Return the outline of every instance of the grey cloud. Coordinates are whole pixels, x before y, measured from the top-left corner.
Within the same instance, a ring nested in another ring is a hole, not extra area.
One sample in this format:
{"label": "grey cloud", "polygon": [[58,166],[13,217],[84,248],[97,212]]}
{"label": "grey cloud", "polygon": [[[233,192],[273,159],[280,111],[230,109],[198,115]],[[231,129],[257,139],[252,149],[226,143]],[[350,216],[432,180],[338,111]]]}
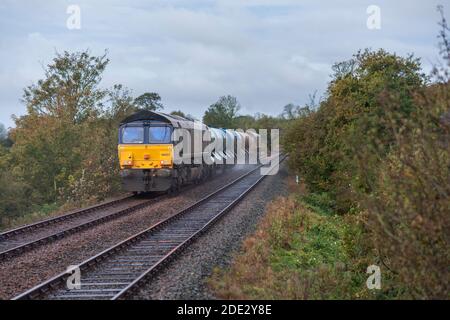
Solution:
{"label": "grey cloud", "polygon": [[[18,102],[23,88],[42,77],[41,63],[50,63],[55,51],[91,49],[93,54],[101,54],[108,48],[111,63],[103,78],[104,87],[120,82],[132,89],[136,95],[149,90],[158,91],[169,109],[180,108],[200,118],[207,106],[224,94],[235,94],[243,106],[243,113],[264,112],[277,115],[284,104],[291,102],[300,103],[307,101],[308,95],[316,90],[324,92],[333,62],[349,58],[360,48],[371,47],[375,49],[383,47],[401,54],[412,52],[423,58],[425,67],[437,56],[436,42],[437,24],[436,1],[367,1],[257,0],[129,1],[25,1],[7,1],[0,3],[0,28],[3,36],[0,40],[0,121],[9,126],[13,124],[9,118],[12,113],[22,114],[25,108]],[[82,11],[82,30],[70,31],[65,28],[67,4],[78,3]],[[371,4],[380,5],[382,14],[382,30],[372,32],[366,28],[366,7]]]}

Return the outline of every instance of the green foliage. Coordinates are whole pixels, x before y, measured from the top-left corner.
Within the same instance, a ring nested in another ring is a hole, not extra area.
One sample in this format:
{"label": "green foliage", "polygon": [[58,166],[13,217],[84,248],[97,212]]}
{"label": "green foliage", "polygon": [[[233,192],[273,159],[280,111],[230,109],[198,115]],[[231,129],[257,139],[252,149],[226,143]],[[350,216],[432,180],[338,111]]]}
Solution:
{"label": "green foliage", "polygon": [[[420,63],[411,56],[404,58],[381,50],[374,52],[366,50],[356,54],[352,60],[335,65],[335,77],[331,82],[328,89],[328,98],[322,102],[317,111],[308,113],[296,120],[288,131],[284,143],[291,156],[291,164],[300,174],[313,192],[329,192],[337,202],[337,209],[341,212],[346,212],[354,205],[351,186],[369,192],[375,173],[371,171],[360,173],[355,166],[355,158],[371,155],[368,160],[376,164],[383,155],[388,151],[394,140],[394,136],[386,129],[388,120],[394,115],[394,121],[407,117],[414,110],[413,95],[414,90],[423,86],[427,79],[420,71]],[[379,99],[382,93],[388,95],[395,95],[396,103],[388,105]],[[378,146],[376,150],[366,148],[371,145]]]}
{"label": "green foliage", "polygon": [[[12,142],[10,138],[9,139],[9,134],[7,130],[3,124],[1,122],[0,124],[0,147],[2,146],[8,148],[12,146]],[[0,155],[1,157],[1,152]]]}
{"label": "green foliage", "polygon": [[28,199],[32,191],[28,185],[24,182],[16,179],[12,173],[6,170],[2,170],[0,167],[0,214],[0,226],[7,224],[8,220],[12,219],[17,216],[18,212],[25,212],[30,209],[31,204]]}
{"label": "green foliage", "polygon": [[[365,283],[367,277],[365,273],[367,266],[365,257],[371,255],[362,244],[361,235],[362,224],[351,221],[346,217],[331,214],[325,216],[305,207],[302,202],[291,198],[280,198],[268,205],[265,215],[254,234],[245,241],[243,251],[235,258],[229,270],[215,270],[210,283],[218,297],[228,299],[340,299],[373,298],[377,296],[367,290]],[[383,292],[377,294],[383,297],[387,293]]]}
{"label": "green foliage", "polygon": [[203,117],[203,122],[208,125],[214,127],[221,128],[244,129],[242,130],[253,129],[257,130],[260,129],[267,129],[270,136],[270,129],[278,129],[286,127],[289,122],[305,112],[306,112],[307,108],[294,107],[291,111],[291,118],[287,118],[282,114],[279,116],[275,117],[265,114],[257,113],[253,116],[249,115],[239,115],[238,112],[241,107],[239,103],[235,97],[229,95],[221,97],[221,98],[207,109]]}
{"label": "green foliage", "polygon": [[[383,289],[376,297],[395,297],[421,299],[447,299],[449,284],[449,248],[450,221],[449,217],[450,199],[450,43],[448,37],[449,27],[442,17],[440,37],[440,47],[444,62],[433,70],[431,79],[420,73],[420,62],[411,56],[402,58],[381,50],[359,52],[352,60],[334,65],[334,77],[329,86],[327,99],[322,102],[318,110],[293,121],[284,140],[284,146],[291,154],[290,165],[300,175],[312,194],[303,198],[310,208],[329,214],[327,207],[333,207],[347,219],[356,219],[364,222],[364,227],[346,241],[349,245],[345,251],[361,258],[360,267],[376,264],[383,268]],[[356,225],[351,223],[347,226],[351,229]]]}
{"label": "green foliage", "polygon": [[171,115],[175,115],[180,116],[184,118],[186,117],[186,114],[180,110],[178,110],[170,112]]}
{"label": "green foliage", "polygon": [[108,62],[105,56],[93,57],[86,51],[79,53],[70,53],[57,54],[55,59],[45,70],[45,78],[25,89],[24,100],[27,104],[28,114],[15,119],[16,127],[9,132],[14,145],[8,150],[0,146],[0,178],[1,182],[0,215],[5,223],[21,216],[30,216],[31,211],[36,218],[41,216],[47,211],[38,209],[47,204],[60,204],[74,203],[78,206],[96,199],[100,199],[119,191],[117,156],[117,128],[120,120],[137,110],[130,92],[119,84],[108,90],[98,89],[102,74]]}
{"label": "green foliage", "polygon": [[249,115],[238,115],[234,120],[234,121],[236,128],[242,129],[245,130],[252,128],[250,129],[255,129],[255,124],[256,120],[253,116]]}
{"label": "green foliage", "polygon": [[[281,119],[292,120],[309,115],[310,111],[311,113],[311,108],[308,104],[303,107],[289,103],[291,104],[288,104],[283,107],[283,111],[280,116]],[[312,97],[312,105],[313,107],[315,103],[314,101],[314,97]]]}
{"label": "green foliage", "polygon": [[[395,144],[384,159],[380,167],[370,195],[360,193],[360,201],[370,214],[368,222],[374,243],[386,265],[396,273],[396,282],[402,286],[405,297],[419,299],[447,299],[449,295],[450,279],[448,264],[450,254],[448,249],[450,242],[450,218],[449,214],[450,202],[450,123],[448,115],[450,114],[450,55],[443,55],[445,63],[433,72],[435,84],[417,90],[414,99],[415,109],[408,118],[390,122],[389,130],[395,137]],[[450,53],[450,46],[447,37],[448,28],[443,20],[442,24],[441,45],[442,52]],[[368,163],[363,159],[357,163],[362,171],[367,171]],[[396,103],[396,99],[385,98],[386,104]]]}
{"label": "green foliage", "polygon": [[161,98],[159,94],[154,92],[146,92],[135,99],[134,102],[139,108],[144,110],[151,111],[155,111],[164,109],[164,107],[162,103],[161,102]]}
{"label": "green foliage", "polygon": [[5,127],[1,122],[0,124],[0,144],[3,144],[4,142],[7,138],[7,132]]}
{"label": "green foliage", "polygon": [[235,128],[235,118],[237,114],[241,107],[236,97],[235,97],[229,95],[220,97],[218,101],[210,106],[205,113],[203,117],[203,122],[207,125],[218,128]]}
{"label": "green foliage", "polygon": [[45,78],[30,86],[24,90],[23,100],[27,106],[28,112],[32,116],[50,116],[57,117],[65,121],[76,123],[85,120],[90,116],[97,111],[97,104],[105,95],[104,91],[98,89],[98,85],[101,79],[101,75],[110,61],[106,58],[106,52],[103,56],[95,57],[90,55],[89,51],[83,52],[72,53],[64,52],[63,54],[57,53],[52,63],[47,66],[45,70]]}
{"label": "green foliage", "polygon": [[335,213],[335,201],[330,197],[328,193],[309,193],[301,197],[302,200],[308,208],[323,215],[331,215]]}

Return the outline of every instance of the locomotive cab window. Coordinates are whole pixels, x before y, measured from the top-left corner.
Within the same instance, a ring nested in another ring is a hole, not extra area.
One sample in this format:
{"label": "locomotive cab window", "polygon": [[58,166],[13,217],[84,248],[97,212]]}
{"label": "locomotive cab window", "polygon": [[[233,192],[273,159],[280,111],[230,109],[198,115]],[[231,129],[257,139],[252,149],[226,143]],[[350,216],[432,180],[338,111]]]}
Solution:
{"label": "locomotive cab window", "polygon": [[139,144],[144,143],[144,127],[131,126],[129,127],[124,127],[122,130],[122,143],[127,144]]}
{"label": "locomotive cab window", "polygon": [[157,144],[162,143],[170,143],[171,141],[171,131],[170,127],[166,126],[150,126],[149,129],[149,143]]}

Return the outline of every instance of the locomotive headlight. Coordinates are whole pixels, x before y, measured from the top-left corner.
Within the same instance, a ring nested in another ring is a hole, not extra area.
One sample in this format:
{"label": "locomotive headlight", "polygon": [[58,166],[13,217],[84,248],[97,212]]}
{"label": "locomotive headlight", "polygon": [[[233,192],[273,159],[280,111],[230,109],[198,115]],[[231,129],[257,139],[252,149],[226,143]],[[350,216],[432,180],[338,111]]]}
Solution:
{"label": "locomotive headlight", "polygon": [[132,165],[133,163],[133,161],[131,160],[126,160],[122,163],[125,165]]}
{"label": "locomotive headlight", "polygon": [[167,160],[161,160],[160,163],[161,165],[165,165],[169,164],[169,161]]}

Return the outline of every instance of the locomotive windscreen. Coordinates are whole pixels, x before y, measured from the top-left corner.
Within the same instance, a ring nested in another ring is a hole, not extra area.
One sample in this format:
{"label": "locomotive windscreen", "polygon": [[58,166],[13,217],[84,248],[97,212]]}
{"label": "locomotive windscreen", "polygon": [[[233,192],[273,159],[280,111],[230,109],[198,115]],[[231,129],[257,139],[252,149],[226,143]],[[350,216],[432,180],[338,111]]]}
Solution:
{"label": "locomotive windscreen", "polygon": [[149,143],[156,143],[154,144],[161,143],[170,143],[171,141],[171,130],[169,126],[150,126],[149,129]]}
{"label": "locomotive windscreen", "polygon": [[144,143],[144,127],[140,126],[130,126],[128,127],[124,127],[122,130],[122,143],[127,144],[139,144]]}

